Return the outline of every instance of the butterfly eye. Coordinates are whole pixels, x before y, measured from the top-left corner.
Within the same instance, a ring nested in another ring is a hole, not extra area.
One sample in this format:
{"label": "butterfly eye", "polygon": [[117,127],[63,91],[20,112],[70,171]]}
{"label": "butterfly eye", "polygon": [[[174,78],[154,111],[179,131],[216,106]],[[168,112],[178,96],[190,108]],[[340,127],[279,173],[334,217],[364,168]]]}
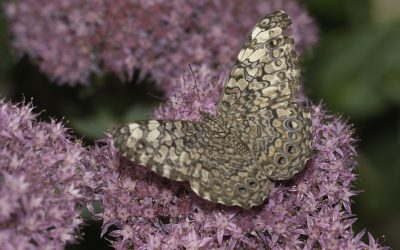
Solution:
{"label": "butterfly eye", "polygon": [[250,178],[246,180],[246,185],[252,189],[257,189],[258,187],[258,186],[257,182],[253,179]]}
{"label": "butterfly eye", "polygon": [[275,158],[275,162],[279,165],[282,166],[286,164],[287,162],[287,161],[286,157],[282,154],[278,154]]}
{"label": "butterfly eye", "polygon": [[260,26],[264,26],[269,24],[268,23],[270,22],[270,19],[265,19],[260,22]]}
{"label": "butterfly eye", "polygon": [[290,139],[290,140],[294,141],[298,140],[299,136],[299,133],[297,132],[290,132],[288,135],[288,136]]}
{"label": "butterfly eye", "polygon": [[285,150],[287,154],[292,155],[296,153],[297,151],[296,146],[290,143],[287,143],[285,146]]}
{"label": "butterfly eye", "polygon": [[247,190],[243,185],[237,184],[236,187],[236,191],[240,194],[245,195],[247,194]]}
{"label": "butterfly eye", "polygon": [[271,39],[268,43],[268,47],[270,48],[274,48],[278,46],[279,42],[279,40],[277,39]]}
{"label": "butterfly eye", "polygon": [[289,120],[285,120],[284,123],[285,128],[290,129],[288,130],[294,131],[298,129],[299,128],[299,124],[295,121],[288,119]]}
{"label": "butterfly eye", "polygon": [[213,189],[218,192],[220,192],[222,190],[222,186],[220,181],[217,179],[213,179],[212,182]]}
{"label": "butterfly eye", "polygon": [[[275,58],[282,57],[284,53],[284,50],[280,48],[276,48],[278,49],[274,49],[271,54],[273,58],[274,57]],[[280,66],[279,64],[278,66]]]}

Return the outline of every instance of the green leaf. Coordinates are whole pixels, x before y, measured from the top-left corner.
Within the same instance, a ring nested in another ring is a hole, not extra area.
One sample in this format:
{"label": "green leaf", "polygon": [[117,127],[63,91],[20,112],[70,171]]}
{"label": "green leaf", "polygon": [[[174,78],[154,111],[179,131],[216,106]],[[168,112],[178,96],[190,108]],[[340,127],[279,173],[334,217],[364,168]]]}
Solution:
{"label": "green leaf", "polygon": [[395,103],[399,104],[400,96],[400,78],[399,76],[400,66],[400,25],[397,23],[390,25],[377,25],[373,27],[366,27],[346,35],[326,38],[322,41],[315,53],[315,58],[310,63],[309,68],[312,68],[312,72],[308,71],[305,76],[306,82],[306,87],[312,90],[315,96],[324,100],[333,110],[344,112],[355,118],[362,119],[375,115],[381,112],[396,99]]}
{"label": "green leaf", "polygon": [[79,133],[85,135],[86,139],[90,139],[94,140],[102,138],[105,132],[106,132],[114,126],[115,126],[116,122],[115,118],[109,113],[102,110],[99,111],[89,116],[83,118],[80,116],[69,116],[71,126]]}
{"label": "green leaf", "polygon": [[132,105],[126,112],[121,118],[111,112],[111,110],[100,107],[96,112],[91,115],[83,117],[79,114],[75,116],[70,116],[69,118],[71,126],[80,134],[85,135],[85,139],[96,140],[101,138],[105,135],[103,134],[108,131],[117,125],[131,121],[144,120],[150,118],[153,110],[153,105],[138,104]]}

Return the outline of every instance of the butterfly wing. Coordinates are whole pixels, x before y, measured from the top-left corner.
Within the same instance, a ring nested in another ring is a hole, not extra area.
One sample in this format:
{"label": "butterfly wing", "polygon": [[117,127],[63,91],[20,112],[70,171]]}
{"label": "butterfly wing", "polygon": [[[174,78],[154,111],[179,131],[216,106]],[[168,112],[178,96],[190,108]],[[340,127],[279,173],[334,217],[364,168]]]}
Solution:
{"label": "butterfly wing", "polygon": [[193,173],[190,182],[191,187],[197,195],[203,198],[214,202],[231,206],[236,205],[245,208],[249,208],[253,206],[260,205],[268,195],[270,190],[268,178],[264,170],[262,169],[250,159],[233,160],[229,160],[229,156],[225,156],[225,161],[218,161],[211,157],[205,157]]}
{"label": "butterfly wing", "polygon": [[286,100],[293,96],[297,96],[297,92],[300,72],[297,59],[294,48],[294,41],[292,36],[286,34],[291,25],[289,17],[283,11],[278,11],[270,14],[263,18],[253,29],[244,45],[240,51],[224,89],[219,105],[220,114],[226,117],[235,117],[239,114],[250,114],[269,107],[273,104]]}
{"label": "butterfly wing", "polygon": [[226,84],[218,108],[218,114],[237,132],[239,137],[248,143],[258,164],[265,169],[271,179],[288,179],[303,168],[311,153],[311,122],[310,113],[297,100],[300,72],[293,39],[288,33],[291,23],[289,18],[283,11],[276,11],[263,18],[254,28],[240,52]]}
{"label": "butterfly wing", "polygon": [[218,130],[219,126],[217,124],[225,121],[217,119],[210,123],[205,122],[205,131],[203,140],[199,140],[202,145],[201,146],[205,150],[191,175],[190,184],[193,190],[200,196],[211,201],[227,205],[237,205],[246,208],[261,204],[269,194],[269,181],[264,169],[260,168],[253,158],[247,145],[224,127]]}
{"label": "butterfly wing", "polygon": [[182,181],[187,181],[193,169],[193,165],[204,151],[200,146],[202,138],[204,138],[204,131],[199,124],[182,121],[164,121],[150,120],[148,121],[134,122],[122,126],[114,130],[113,137],[113,142],[118,151],[125,157],[139,164],[147,167],[158,174],[173,180]]}
{"label": "butterfly wing", "polygon": [[218,138],[212,131],[205,129],[203,124],[184,121],[164,121],[151,120],[147,121],[131,123],[116,129],[113,134],[113,142],[118,151],[124,156],[137,163],[145,166],[160,175],[173,180],[184,181],[190,181],[191,188],[201,197],[214,202],[229,205],[236,205],[247,208],[261,203],[269,195],[268,180],[264,170],[260,169],[249,154],[239,155],[229,151],[224,143],[226,136],[218,134]]}

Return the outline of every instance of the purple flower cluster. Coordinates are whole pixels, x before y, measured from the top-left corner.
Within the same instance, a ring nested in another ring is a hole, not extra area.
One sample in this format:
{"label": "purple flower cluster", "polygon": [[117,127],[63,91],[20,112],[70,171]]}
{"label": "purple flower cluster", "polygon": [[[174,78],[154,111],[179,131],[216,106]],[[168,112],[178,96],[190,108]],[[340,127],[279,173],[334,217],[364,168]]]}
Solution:
{"label": "purple flower cluster", "polygon": [[228,71],[219,72],[211,70],[208,66],[200,66],[198,67],[193,67],[183,72],[180,77],[174,80],[176,88],[176,91],[169,92],[168,101],[164,105],[160,105],[154,112],[153,116],[158,119],[171,120],[177,120],[175,119],[198,121],[200,118],[200,112],[207,112],[213,114],[215,114],[217,103],[219,99],[219,95],[225,82],[227,79]]}
{"label": "purple flower cluster", "polygon": [[[354,172],[356,155],[352,129],[341,118],[327,114],[321,105],[307,104],[312,114],[314,154],[308,163],[306,169],[287,182],[275,182],[270,195],[263,205],[249,210],[214,204],[197,197],[190,189],[187,183],[176,182],[160,177],[148,170],[119,157],[108,138],[91,151],[92,157],[96,163],[95,182],[99,184],[96,198],[102,202],[104,211],[97,216],[104,221],[103,233],[115,237],[111,244],[117,249],[125,249],[131,247],[138,249],[210,249],[214,248],[233,249],[364,249],[384,249],[368,233],[369,241],[367,245],[362,239],[365,231],[355,234],[351,228],[357,217],[351,211],[351,199],[356,193],[351,187],[356,178]],[[197,120],[197,109],[207,110],[215,109],[224,77],[200,67],[191,80],[190,73],[177,81],[184,81],[171,97],[174,102],[168,103],[155,112],[159,118],[169,118]],[[195,88],[197,83],[198,93],[193,93]],[[111,225],[118,227],[113,231]],[[185,106],[194,107],[188,110]]]}
{"label": "purple flower cluster", "polygon": [[84,193],[86,180],[90,180],[90,171],[85,174],[80,163],[85,152],[80,143],[72,140],[61,123],[53,121],[49,123],[37,121],[30,105],[15,105],[0,99],[0,248],[5,250],[18,249],[62,249],[67,243],[75,241],[77,230],[82,223],[79,206],[85,202]]}
{"label": "purple flower cluster", "polygon": [[250,2],[237,0],[208,0],[204,1],[190,0],[134,0],[61,0],[57,1],[47,0],[16,0],[8,2],[5,9],[10,22],[11,32],[13,36],[13,46],[22,54],[26,54],[38,62],[42,71],[61,84],[88,84],[90,75],[105,72],[111,72],[123,79],[131,79],[135,69],[140,69],[143,76],[150,73],[160,88],[168,92],[174,84],[173,77],[178,76],[181,70],[189,64],[196,65],[204,64],[210,67],[230,67],[249,31],[257,21],[268,13],[280,9],[286,11],[293,20],[293,31],[298,51],[302,51],[317,41],[317,29],[313,21],[296,0],[255,0]]}

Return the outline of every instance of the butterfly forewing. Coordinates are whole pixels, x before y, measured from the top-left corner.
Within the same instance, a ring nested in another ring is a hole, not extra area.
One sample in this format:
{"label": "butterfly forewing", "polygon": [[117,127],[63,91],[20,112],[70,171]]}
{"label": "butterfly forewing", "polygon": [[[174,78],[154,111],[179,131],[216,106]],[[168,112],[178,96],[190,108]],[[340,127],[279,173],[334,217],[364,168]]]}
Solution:
{"label": "butterfly forewing", "polygon": [[297,96],[297,91],[299,79],[299,69],[297,59],[294,48],[294,42],[292,37],[287,34],[291,24],[289,17],[284,12],[278,11],[266,16],[254,27],[245,43],[239,53],[223,92],[220,102],[218,111],[221,115],[227,118],[241,116],[253,113],[258,113],[260,108],[267,108],[276,103],[282,102],[293,96]]}
{"label": "butterfly forewing", "polygon": [[311,153],[311,120],[309,112],[297,99],[300,73],[293,37],[289,34],[291,22],[288,16],[282,11],[277,11],[266,16],[254,27],[239,54],[224,89],[219,105],[218,112],[223,119],[229,121],[232,127],[250,147],[257,162],[267,173],[270,178],[279,180],[288,179],[303,168]]}
{"label": "butterfly forewing", "polygon": [[188,180],[194,165],[198,161],[200,156],[204,153],[203,144],[204,132],[200,124],[184,121],[164,121],[151,120],[131,123],[122,126],[114,131],[113,136],[113,141],[115,146],[120,153],[127,158],[137,163],[148,167],[153,171],[160,175],[168,178],[174,180],[184,181]]}

